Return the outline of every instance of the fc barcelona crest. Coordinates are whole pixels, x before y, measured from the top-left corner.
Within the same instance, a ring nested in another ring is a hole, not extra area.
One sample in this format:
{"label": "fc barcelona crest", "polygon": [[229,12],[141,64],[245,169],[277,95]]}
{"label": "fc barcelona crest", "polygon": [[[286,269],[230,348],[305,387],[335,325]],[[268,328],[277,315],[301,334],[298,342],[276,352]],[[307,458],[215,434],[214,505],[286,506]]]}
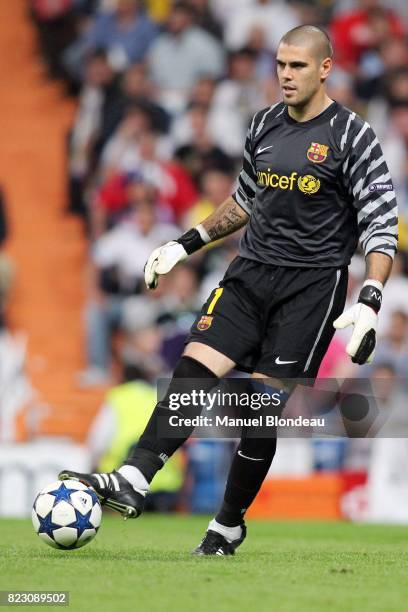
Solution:
{"label": "fc barcelona crest", "polygon": [[197,324],[197,329],[201,331],[205,331],[206,330],[211,326],[213,318],[213,316],[205,315],[203,315]]}
{"label": "fc barcelona crest", "polygon": [[311,162],[316,163],[321,163],[325,161],[328,155],[329,147],[315,142],[312,142],[307,152],[307,157]]}

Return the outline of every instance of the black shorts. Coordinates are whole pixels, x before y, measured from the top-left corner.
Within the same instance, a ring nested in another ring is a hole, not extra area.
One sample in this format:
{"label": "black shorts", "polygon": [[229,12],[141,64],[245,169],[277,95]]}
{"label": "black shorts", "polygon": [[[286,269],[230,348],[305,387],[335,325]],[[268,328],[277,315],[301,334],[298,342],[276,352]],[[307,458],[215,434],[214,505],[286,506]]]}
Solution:
{"label": "black shorts", "polygon": [[198,342],[210,346],[228,357],[236,363],[237,369],[249,372],[255,371],[268,376],[282,378],[315,378],[334,333],[333,322],[343,311],[346,298],[348,274],[347,267],[338,268],[303,268],[272,266],[237,256],[230,265],[219,287],[212,292],[192,327],[187,342]]}

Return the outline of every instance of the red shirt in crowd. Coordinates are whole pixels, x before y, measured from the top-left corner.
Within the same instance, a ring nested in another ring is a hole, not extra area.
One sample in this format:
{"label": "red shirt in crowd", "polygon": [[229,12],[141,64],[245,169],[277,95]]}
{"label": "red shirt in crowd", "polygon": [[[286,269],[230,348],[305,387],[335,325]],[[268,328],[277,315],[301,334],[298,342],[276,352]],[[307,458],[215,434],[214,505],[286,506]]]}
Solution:
{"label": "red shirt in crowd", "polygon": [[[153,185],[157,190],[159,203],[171,211],[171,215],[177,223],[182,217],[198,199],[198,193],[194,183],[190,176],[182,166],[174,162],[166,162],[157,163],[157,171],[155,174]],[[129,204],[128,189],[129,179],[126,175],[117,173],[111,176],[102,186],[97,195],[97,202],[101,206],[108,212],[114,214],[118,213],[127,208]]]}
{"label": "red shirt in crowd", "polygon": [[336,62],[345,68],[358,64],[362,54],[366,51],[375,47],[385,34],[388,37],[403,37],[405,34],[405,27],[400,17],[392,11],[387,9],[382,9],[379,11],[357,10],[341,14],[332,21],[331,26],[331,32],[336,58]]}

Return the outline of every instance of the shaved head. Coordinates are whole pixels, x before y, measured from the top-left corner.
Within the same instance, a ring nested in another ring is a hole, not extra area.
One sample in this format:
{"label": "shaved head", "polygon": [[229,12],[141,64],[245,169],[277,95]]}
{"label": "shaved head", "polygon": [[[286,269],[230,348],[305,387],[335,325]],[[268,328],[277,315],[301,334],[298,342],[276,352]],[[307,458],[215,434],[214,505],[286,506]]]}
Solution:
{"label": "shaved head", "polygon": [[316,26],[310,25],[303,25],[295,28],[286,33],[281,39],[280,44],[284,44],[289,45],[308,48],[319,63],[326,58],[333,58],[333,48],[329,37],[325,31]]}
{"label": "shaved head", "polygon": [[[325,92],[325,83],[333,64],[332,58],[333,54],[332,46],[329,38],[325,32],[317,26],[309,25],[304,25],[295,28],[286,33],[281,40],[277,50],[276,64],[278,77],[283,96],[283,101],[296,113],[293,109],[311,108],[315,104],[321,107],[330,100]],[[320,101],[318,105],[316,101]]]}

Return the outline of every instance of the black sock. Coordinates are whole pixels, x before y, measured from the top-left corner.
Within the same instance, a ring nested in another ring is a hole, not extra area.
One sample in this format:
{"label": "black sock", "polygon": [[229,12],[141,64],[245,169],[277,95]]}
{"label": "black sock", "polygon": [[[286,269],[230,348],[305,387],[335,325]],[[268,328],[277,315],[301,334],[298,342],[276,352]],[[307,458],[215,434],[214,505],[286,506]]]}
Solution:
{"label": "black sock", "polygon": [[[268,431],[270,438],[256,438],[256,430],[250,427],[243,429],[240,443],[233,458],[227,481],[223,504],[215,518],[219,523],[228,527],[232,527],[242,524],[245,513],[254,500],[268,472],[276,451],[277,442],[275,428]],[[251,379],[250,384],[250,392],[270,394],[272,398],[275,393],[279,393],[280,401],[278,406],[273,405],[261,411],[270,414],[281,415],[290,393],[280,389],[276,389],[264,383],[263,379]]]}
{"label": "black sock", "polygon": [[173,453],[186,441],[195,427],[184,427],[180,432],[180,437],[167,438],[160,435],[160,427],[168,423],[169,416],[174,415],[191,418],[199,416],[203,406],[192,403],[177,410],[170,410],[169,405],[171,395],[185,393],[191,394],[192,390],[208,392],[218,383],[218,378],[205,366],[192,358],[184,356],[180,360],[177,365],[165,397],[162,401],[157,404],[139,441],[124,464],[136,466],[143,474],[149,483],[156,473]]}
{"label": "black sock", "polygon": [[223,503],[220,510],[215,517],[218,522],[225,526],[232,527],[242,524],[245,513],[255,498],[268,472],[276,450],[276,438],[259,439],[255,438],[242,439],[237,449],[230,468]]}

